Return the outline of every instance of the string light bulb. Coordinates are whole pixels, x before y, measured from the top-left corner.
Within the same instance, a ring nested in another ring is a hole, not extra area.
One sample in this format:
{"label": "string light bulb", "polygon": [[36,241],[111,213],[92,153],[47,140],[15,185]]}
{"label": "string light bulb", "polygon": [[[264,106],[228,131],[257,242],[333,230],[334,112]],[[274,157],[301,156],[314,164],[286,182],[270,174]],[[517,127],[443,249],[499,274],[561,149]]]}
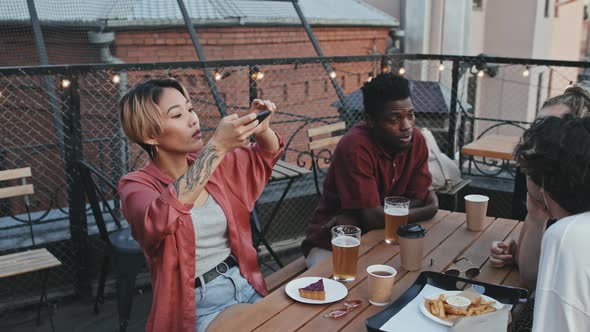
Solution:
{"label": "string light bulb", "polygon": [[61,82],[62,87],[64,88],[68,88],[71,84],[71,82],[69,80],[65,79],[64,78]]}
{"label": "string light bulb", "polygon": [[332,78],[336,78],[337,75],[335,71],[331,71],[329,74],[329,77]]}
{"label": "string light bulb", "polygon": [[120,81],[120,76],[118,74],[114,74],[112,77],[112,81],[114,84],[118,84]]}
{"label": "string light bulb", "polygon": [[389,72],[390,69],[389,66],[385,66],[383,67],[382,68],[382,72],[385,73]]}
{"label": "string light bulb", "polygon": [[371,82],[373,78],[373,73],[371,72],[368,73],[368,77],[366,81],[367,82]]}
{"label": "string light bulb", "polygon": [[251,75],[251,78],[255,80],[260,80],[264,78],[264,73],[263,73],[259,71],[255,72],[254,71]]}
{"label": "string light bulb", "polygon": [[484,72],[483,70],[479,70],[477,74],[478,77],[480,78],[484,77]]}
{"label": "string light bulb", "polygon": [[567,87],[568,88],[574,87],[572,86],[574,85],[573,81],[570,81]]}
{"label": "string light bulb", "polygon": [[220,81],[223,77],[222,74],[218,71],[216,71],[214,77],[216,81]]}
{"label": "string light bulb", "polygon": [[522,72],[522,76],[524,77],[528,77],[530,75],[530,71],[528,66],[526,66],[524,71]]}
{"label": "string light bulb", "polygon": [[445,67],[443,63],[441,62],[443,61],[441,61],[438,67],[438,70],[442,72],[443,71],[445,70]]}
{"label": "string light bulb", "polygon": [[406,71],[404,67],[400,67],[402,68],[399,68],[398,73],[399,75],[403,75],[407,72]]}

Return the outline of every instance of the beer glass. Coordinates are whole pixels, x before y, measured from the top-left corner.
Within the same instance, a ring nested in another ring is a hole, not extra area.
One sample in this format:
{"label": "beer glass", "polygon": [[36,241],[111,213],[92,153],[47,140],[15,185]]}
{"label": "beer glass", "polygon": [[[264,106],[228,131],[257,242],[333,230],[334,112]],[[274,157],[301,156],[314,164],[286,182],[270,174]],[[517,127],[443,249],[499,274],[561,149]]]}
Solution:
{"label": "beer glass", "polygon": [[344,282],[350,282],[355,280],[357,268],[357,261],[359,252],[361,232],[360,228],[354,226],[340,225],[332,228],[332,245],[333,275],[333,279]]}
{"label": "beer glass", "polygon": [[398,244],[397,228],[401,225],[407,224],[408,220],[410,200],[404,197],[392,196],[385,198],[384,206],[385,220],[385,225],[384,229],[385,237],[385,242],[389,244]]}

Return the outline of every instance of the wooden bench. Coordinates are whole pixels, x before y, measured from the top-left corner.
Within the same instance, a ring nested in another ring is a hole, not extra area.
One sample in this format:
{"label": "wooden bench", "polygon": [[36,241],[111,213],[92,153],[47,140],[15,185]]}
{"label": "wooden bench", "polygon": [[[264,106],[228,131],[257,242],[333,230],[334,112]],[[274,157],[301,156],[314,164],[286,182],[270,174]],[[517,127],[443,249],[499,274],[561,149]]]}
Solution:
{"label": "wooden bench", "polygon": [[[45,248],[37,249],[0,256],[0,279],[38,271],[42,271],[42,288],[37,317],[37,324],[40,325],[40,319],[41,309],[44,304],[48,304],[47,300],[46,291],[48,273],[48,269],[62,265],[60,261]],[[50,311],[50,319],[52,330],[54,330],[52,315],[51,309]]]}

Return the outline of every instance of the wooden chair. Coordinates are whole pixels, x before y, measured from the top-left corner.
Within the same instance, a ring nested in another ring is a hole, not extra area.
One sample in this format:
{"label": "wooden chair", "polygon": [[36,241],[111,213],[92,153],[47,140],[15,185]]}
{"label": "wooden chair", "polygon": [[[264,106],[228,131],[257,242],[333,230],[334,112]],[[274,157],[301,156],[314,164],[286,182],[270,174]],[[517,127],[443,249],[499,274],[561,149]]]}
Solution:
{"label": "wooden chair", "polygon": [[[0,279],[17,276],[23,274],[40,271],[42,280],[42,286],[37,315],[37,324],[40,325],[41,313],[41,309],[44,304],[48,305],[46,290],[48,275],[48,269],[62,265],[58,259],[45,248],[37,249],[0,256]],[[34,234],[33,234],[29,195],[34,194],[34,188],[32,184],[27,184],[25,179],[32,176],[30,167],[0,171],[0,181],[21,180],[19,185],[0,188],[0,199],[4,199],[23,196],[28,218],[28,223],[31,235],[32,244],[35,245]],[[49,309],[52,332],[54,329],[52,311]]]}
{"label": "wooden chair", "polygon": [[[0,256],[0,279],[11,277],[32,272],[40,271],[42,280],[42,289],[38,307],[37,318],[37,325],[40,325],[41,319],[41,308],[45,305],[49,305],[46,294],[46,290],[48,275],[48,269],[62,265],[62,263],[52,254],[45,248],[44,248]],[[52,331],[54,331],[54,326],[52,314],[52,310],[49,308],[49,315]]]}
{"label": "wooden chair", "polygon": [[0,199],[4,199],[24,196],[24,201],[28,219],[28,223],[33,247],[35,243],[33,228],[33,224],[31,216],[31,208],[29,195],[34,194],[34,188],[32,184],[27,184],[26,178],[32,177],[32,175],[30,167],[0,171],[0,181],[20,180],[20,185],[11,186],[0,188]]}
{"label": "wooden chair", "polygon": [[[324,151],[326,147],[336,145],[344,135],[340,134],[346,127],[345,121],[332,124],[326,125],[310,129],[307,132],[309,141],[308,146],[312,161],[312,169],[314,177],[314,181],[317,194],[321,195],[319,180],[319,175],[320,169],[318,163],[318,159],[320,159],[320,154]],[[327,163],[329,163],[331,159],[331,153],[329,157],[324,157],[323,160]],[[319,139],[318,136],[324,137]]]}

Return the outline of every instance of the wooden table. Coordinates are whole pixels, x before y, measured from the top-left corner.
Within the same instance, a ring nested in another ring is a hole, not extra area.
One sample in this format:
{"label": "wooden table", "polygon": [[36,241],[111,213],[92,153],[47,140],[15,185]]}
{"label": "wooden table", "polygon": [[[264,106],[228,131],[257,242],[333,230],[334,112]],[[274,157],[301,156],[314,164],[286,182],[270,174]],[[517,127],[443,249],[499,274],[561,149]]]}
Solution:
{"label": "wooden table", "polygon": [[520,137],[499,135],[486,135],[461,148],[461,153],[468,156],[492,158],[510,161],[515,147],[518,142]]}
{"label": "wooden table", "polygon": [[[373,264],[386,264],[392,266],[398,270],[393,298],[397,299],[416,279],[420,271],[412,272],[405,271],[400,265],[399,246],[385,244],[383,230],[377,230],[365,234],[362,238],[358,263],[357,278],[354,282],[346,283],[349,293],[346,298],[335,303],[323,305],[312,305],[296,302],[287,296],[282,286],[259,302],[251,306],[227,321],[222,330],[231,331],[366,331],[365,320],[383,309],[369,304],[366,267]],[[432,220],[421,223],[428,231],[425,246],[422,269],[441,272],[453,266],[453,261],[464,256],[475,266],[482,268],[478,280],[490,283],[518,286],[518,271],[510,268],[498,269],[491,267],[488,259],[490,246],[493,240],[502,240],[508,237],[517,238],[522,224],[514,220],[486,218],[484,231],[472,232],[467,230],[465,224],[465,214],[440,211]],[[362,305],[345,316],[338,319],[327,318],[322,316],[335,308],[343,307],[342,302],[351,299],[359,299],[363,301]],[[302,274],[299,277],[312,276],[330,277],[332,273],[332,259],[328,259]]]}

